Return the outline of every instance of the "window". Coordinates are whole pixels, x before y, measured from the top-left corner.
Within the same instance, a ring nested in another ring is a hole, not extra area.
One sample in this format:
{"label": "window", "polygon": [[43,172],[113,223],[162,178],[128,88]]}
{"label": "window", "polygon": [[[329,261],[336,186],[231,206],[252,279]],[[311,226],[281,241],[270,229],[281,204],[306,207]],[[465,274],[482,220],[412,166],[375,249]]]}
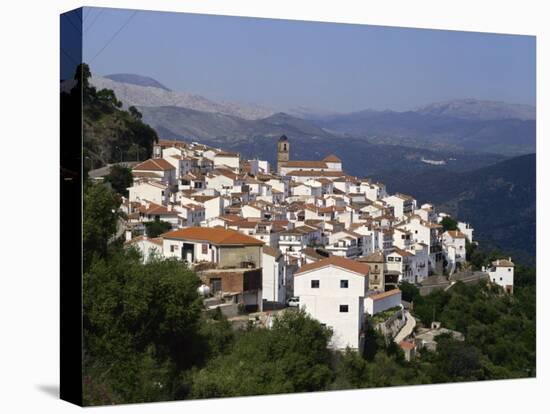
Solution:
{"label": "window", "polygon": [[502,279],[504,278],[500,277],[500,281],[504,280]]}
{"label": "window", "polygon": [[401,258],[400,257],[396,257],[395,260],[397,262],[401,262]]}
{"label": "window", "polygon": [[511,268],[508,268],[508,272],[511,272]]}
{"label": "window", "polygon": [[340,313],[346,313],[350,310],[349,309],[348,305],[340,305],[339,308]]}
{"label": "window", "polygon": [[174,252],[174,251],[178,250],[178,245],[171,245],[170,248],[170,252]]}
{"label": "window", "polygon": [[393,262],[394,260],[394,258],[392,257],[388,257],[387,260],[389,262]]}
{"label": "window", "polygon": [[319,288],[320,284],[320,281],[318,280],[311,280],[311,288]]}
{"label": "window", "polygon": [[349,285],[348,280],[340,280],[340,288],[348,288]]}
{"label": "window", "polygon": [[216,293],[222,290],[222,283],[221,278],[210,278],[210,282],[211,288],[212,293]]}

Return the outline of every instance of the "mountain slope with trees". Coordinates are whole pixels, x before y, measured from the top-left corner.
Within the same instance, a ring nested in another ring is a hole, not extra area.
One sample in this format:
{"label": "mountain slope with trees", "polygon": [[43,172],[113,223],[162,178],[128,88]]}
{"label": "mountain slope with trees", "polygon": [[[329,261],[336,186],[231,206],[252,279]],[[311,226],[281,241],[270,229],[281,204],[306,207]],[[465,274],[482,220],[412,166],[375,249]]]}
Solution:
{"label": "mountain slope with trees", "polygon": [[384,181],[391,192],[402,192],[414,195],[420,203],[430,202],[459,220],[470,222],[475,228],[474,236],[486,249],[500,249],[508,252],[524,263],[534,263],[536,252],[536,154],[529,154],[500,162],[493,165],[472,171],[461,173],[452,172],[445,168],[435,166],[428,170],[414,175],[387,175],[376,177]]}
{"label": "mountain slope with trees", "polygon": [[76,83],[73,88],[82,88],[83,123],[82,127],[83,133],[83,156],[86,169],[98,168],[106,164],[123,161],[147,159],[152,152],[153,145],[158,139],[156,132],[150,126],[143,122],[141,113],[134,107],[129,107],[127,111],[122,109],[122,104],[112,90],[106,89],[97,89],[90,84],[91,73],[87,64],[80,64],[75,77]]}

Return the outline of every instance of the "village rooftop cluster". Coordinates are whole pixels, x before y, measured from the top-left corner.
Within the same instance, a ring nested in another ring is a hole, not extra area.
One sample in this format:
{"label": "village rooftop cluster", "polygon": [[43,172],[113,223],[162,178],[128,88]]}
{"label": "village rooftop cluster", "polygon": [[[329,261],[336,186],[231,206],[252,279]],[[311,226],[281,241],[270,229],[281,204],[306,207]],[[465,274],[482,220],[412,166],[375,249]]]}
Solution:
{"label": "village rooftop cluster", "polygon": [[[334,331],[330,345],[336,349],[362,349],[366,314],[373,315],[402,305],[400,286],[401,281],[419,284],[431,275],[451,275],[459,270],[466,259],[466,241],[473,243],[473,229],[468,223],[458,222],[458,230],[444,231],[441,222],[446,214],[436,212],[431,204],[418,205],[413,196],[402,194],[388,194],[384,184],[345,174],[341,159],[330,154],[318,161],[291,160],[290,140],[283,135],[277,142],[277,166],[272,166],[265,160],[247,160],[234,153],[193,142],[160,140],[153,148],[153,158],[132,166],[133,183],[121,207],[125,215],[126,245],[140,249],[145,262],[155,255],[177,259],[196,271],[204,284],[202,293],[208,293],[209,307],[219,307],[228,316],[236,314],[236,309],[251,311],[282,308],[289,304],[298,306]],[[514,263],[503,258],[484,271],[489,279],[512,294]],[[404,310],[396,336],[405,352],[413,351],[415,344],[407,340],[414,327],[414,319]],[[144,224],[156,220],[170,223],[172,229],[156,238],[147,237]]]}

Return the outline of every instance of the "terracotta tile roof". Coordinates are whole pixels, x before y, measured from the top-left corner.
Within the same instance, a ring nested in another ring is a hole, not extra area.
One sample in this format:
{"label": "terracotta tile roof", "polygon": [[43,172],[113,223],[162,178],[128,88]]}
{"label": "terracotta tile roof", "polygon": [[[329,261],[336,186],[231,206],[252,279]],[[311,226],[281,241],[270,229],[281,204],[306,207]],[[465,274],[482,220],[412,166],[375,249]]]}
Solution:
{"label": "terracotta tile roof", "polygon": [[497,260],[492,262],[492,265],[496,267],[513,267],[515,266],[513,262],[511,260],[507,259],[499,259]]}
{"label": "terracotta tile roof", "polygon": [[402,349],[407,350],[412,350],[416,348],[416,346],[414,342],[405,341],[401,341],[399,344]]}
{"label": "terracotta tile roof", "polygon": [[212,244],[219,245],[254,245],[261,246],[265,243],[257,239],[243,234],[237,231],[218,227],[211,228],[203,227],[190,227],[162,234],[161,237],[168,239],[202,241],[206,241]]}
{"label": "terracotta tile roof", "polygon": [[162,177],[156,173],[147,171],[132,171],[132,173],[133,177],[138,178],[156,178],[158,179]]}
{"label": "terracotta tile roof", "polygon": [[329,266],[337,267],[356,273],[363,275],[368,275],[369,271],[369,266],[363,263],[337,256],[331,256],[329,257],[310,264],[303,265],[295,274],[297,276],[305,273],[311,271],[323,268]]}
{"label": "terracotta tile roof", "polygon": [[215,157],[229,157],[238,158],[239,156],[240,155],[236,153],[224,152],[220,152],[216,154]]}
{"label": "terracotta tile roof", "polygon": [[451,236],[451,237],[457,239],[455,238],[460,238],[464,239],[466,236],[461,232],[457,230],[450,230],[446,232]]}
{"label": "terracotta tile roof", "polygon": [[398,289],[395,289],[377,294],[368,297],[374,301],[380,300],[397,294],[401,295],[401,291]]}
{"label": "terracotta tile roof", "polygon": [[361,262],[365,262],[382,263],[385,261],[383,253],[379,251],[376,251],[366,256],[359,257],[357,260]]}
{"label": "terracotta tile roof", "polygon": [[161,158],[155,159],[149,159],[133,167],[133,171],[161,171],[172,170],[176,168],[166,160]]}
{"label": "terracotta tile roof", "polygon": [[396,253],[400,255],[400,256],[407,257],[414,256],[414,254],[410,252],[406,251],[395,246],[393,246],[394,248],[394,253]]}
{"label": "terracotta tile roof", "polygon": [[127,245],[133,244],[140,241],[148,241],[157,245],[161,246],[163,245],[163,241],[161,237],[153,238],[146,238],[146,237],[142,235],[134,237],[130,240],[125,241],[124,244]]}
{"label": "terracotta tile roof", "polygon": [[281,251],[278,249],[274,248],[270,246],[263,246],[263,253],[264,253],[273,257],[278,258],[282,255]]}
{"label": "terracotta tile roof", "polygon": [[345,176],[345,173],[340,171],[305,171],[293,170],[285,174],[288,176],[293,176],[314,177],[340,177]]}
{"label": "terracotta tile roof", "polygon": [[169,140],[159,139],[158,144],[159,145],[162,147],[171,147],[171,146],[184,148],[188,146],[188,145],[186,142],[174,140]]}
{"label": "terracotta tile roof", "polygon": [[284,167],[291,168],[320,168],[324,169],[328,168],[327,164],[323,161],[298,160],[291,160],[284,163]]}
{"label": "terracotta tile roof", "polygon": [[304,249],[303,248],[302,252],[304,255],[310,258],[317,260],[321,260],[331,256],[331,253],[323,249],[317,248],[308,247]]}
{"label": "terracotta tile roof", "polygon": [[177,216],[178,214],[179,213],[175,210],[168,210],[168,208],[164,206],[153,203],[150,203],[149,208],[147,208],[143,206],[138,209],[141,213],[149,215],[168,215]]}
{"label": "terracotta tile roof", "polygon": [[340,163],[341,161],[338,157],[332,154],[323,159],[323,161],[327,162],[336,163]]}

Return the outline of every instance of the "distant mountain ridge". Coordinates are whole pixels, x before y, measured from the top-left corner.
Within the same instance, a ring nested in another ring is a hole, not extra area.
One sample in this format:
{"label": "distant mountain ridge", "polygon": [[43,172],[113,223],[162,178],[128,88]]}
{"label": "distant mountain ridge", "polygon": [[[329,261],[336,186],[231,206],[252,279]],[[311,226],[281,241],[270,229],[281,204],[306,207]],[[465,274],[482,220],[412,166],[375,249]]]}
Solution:
{"label": "distant mountain ridge", "polygon": [[[336,139],[351,137],[365,140],[372,144],[393,145],[425,150],[458,153],[477,152],[514,156],[534,152],[536,148],[536,133],[535,108],[524,105],[466,99],[430,104],[412,111],[398,112],[389,110],[379,111],[370,109],[349,113],[337,113],[301,107],[296,107],[283,113],[267,108],[236,103],[218,102],[191,93],[171,91],[154,79],[133,74],[120,74],[107,77],[94,77],[90,80],[94,86],[113,90],[126,107],[132,105],[140,108],[146,121],[159,131],[174,136],[225,142],[229,139],[243,141],[285,133],[302,137],[332,137]],[[284,119],[280,125],[277,118]]]}
{"label": "distant mountain ridge", "polygon": [[495,153],[511,156],[535,152],[536,148],[536,121],[528,119],[509,118],[503,119],[476,119],[475,115],[469,118],[456,116],[449,116],[450,109],[435,110],[442,107],[435,106],[430,109],[426,107],[417,111],[408,111],[404,112],[367,110],[309,120],[314,124],[329,131],[366,139],[373,143],[402,145],[421,148],[461,151],[471,151]]}
{"label": "distant mountain ridge", "polygon": [[136,85],[141,86],[148,86],[163,89],[167,91],[171,91],[171,90],[156,80],[150,77],[140,75],[132,74],[128,74],[123,73],[119,74],[104,75],[104,77],[113,81],[123,83]]}
{"label": "distant mountain ridge", "polygon": [[413,111],[421,115],[442,116],[451,117],[460,119],[484,121],[493,120],[517,119],[522,120],[536,120],[536,108],[532,106],[523,104],[513,104],[502,102],[484,100],[468,99],[458,99],[444,102],[436,102],[416,109]]}
{"label": "distant mountain ridge", "polygon": [[[181,107],[189,109],[211,113],[218,113],[226,115],[235,116],[245,119],[260,119],[273,115],[276,111],[260,107],[228,102],[215,102],[202,96],[185,92],[178,92],[155,86],[116,81],[107,77],[93,76],[90,80],[93,86],[99,89],[110,89],[114,91],[118,99],[123,102],[125,106],[160,107],[170,106]],[[152,81],[159,83],[153,79]]]}

